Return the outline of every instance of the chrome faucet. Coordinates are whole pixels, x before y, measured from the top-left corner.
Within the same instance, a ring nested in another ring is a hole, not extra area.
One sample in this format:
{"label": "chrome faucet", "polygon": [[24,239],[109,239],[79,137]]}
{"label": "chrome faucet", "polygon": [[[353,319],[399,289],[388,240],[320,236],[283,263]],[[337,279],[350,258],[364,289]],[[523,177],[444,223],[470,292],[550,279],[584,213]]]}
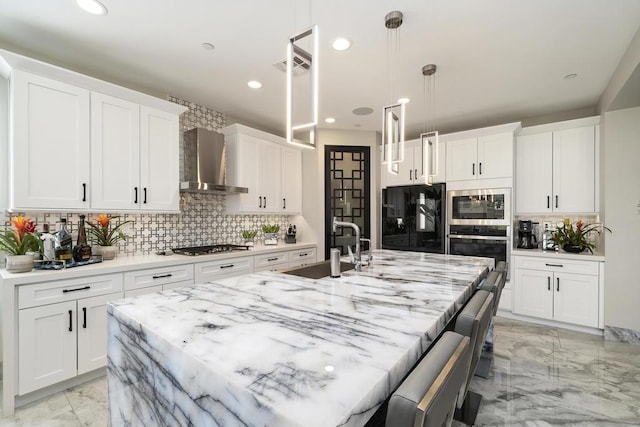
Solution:
{"label": "chrome faucet", "polygon": [[355,254],[352,254],[350,244],[348,248],[352,263],[355,265],[355,271],[361,271],[361,265],[360,236],[360,231],[359,227],[354,223],[337,221],[337,217],[333,217],[333,224],[332,228],[334,233],[337,231],[337,227],[351,227],[355,232],[356,236]]}
{"label": "chrome faucet", "polygon": [[360,241],[363,242],[368,242],[367,262],[367,265],[371,264],[372,258],[372,253],[371,240],[367,238],[361,238]]}

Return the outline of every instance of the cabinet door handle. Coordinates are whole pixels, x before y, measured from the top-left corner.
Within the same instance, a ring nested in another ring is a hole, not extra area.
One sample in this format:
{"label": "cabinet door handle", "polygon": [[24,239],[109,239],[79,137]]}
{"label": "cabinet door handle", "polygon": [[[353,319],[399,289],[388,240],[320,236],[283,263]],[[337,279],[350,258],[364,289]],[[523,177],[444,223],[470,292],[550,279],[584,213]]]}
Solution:
{"label": "cabinet door handle", "polygon": [[550,291],[551,285],[551,279],[548,275],[548,291]]}
{"label": "cabinet door handle", "polygon": [[71,289],[63,289],[63,293],[75,292],[80,291],[87,290],[91,289],[91,286],[88,285],[83,287]]}
{"label": "cabinet door handle", "polygon": [[170,273],[169,274],[159,275],[155,275],[151,277],[154,279],[158,279],[163,278],[172,277],[172,274]]}
{"label": "cabinet door handle", "polygon": [[83,328],[87,329],[87,311],[86,307],[83,307]]}
{"label": "cabinet door handle", "polygon": [[268,197],[264,196],[264,208],[267,208],[267,198]]}
{"label": "cabinet door handle", "polygon": [[138,187],[134,187],[134,203],[137,204],[138,202]]}
{"label": "cabinet door handle", "polygon": [[417,180],[418,178],[417,169],[414,169],[414,179]]}
{"label": "cabinet door handle", "polygon": [[554,264],[546,263],[545,265],[549,267],[556,267],[563,268],[563,265],[561,264]]}
{"label": "cabinet door handle", "polygon": [[547,195],[547,209],[551,208],[550,207],[550,197],[551,196]]}
{"label": "cabinet door handle", "polygon": [[71,332],[73,331],[72,326],[72,314],[73,314],[72,310],[70,310],[68,311],[69,317],[69,326],[68,331]]}
{"label": "cabinet door handle", "polygon": [[479,162],[479,175],[482,175],[482,162]]}
{"label": "cabinet door handle", "polygon": [[262,208],[262,196],[259,196],[259,208]]}
{"label": "cabinet door handle", "polygon": [[85,202],[86,202],[86,183],[84,183],[82,184],[83,188],[83,196],[82,201]]}
{"label": "cabinet door handle", "polygon": [[410,181],[413,180],[412,176],[412,172],[414,171],[410,170],[409,169]]}
{"label": "cabinet door handle", "polygon": [[221,269],[231,268],[234,267],[234,264],[230,264],[228,265],[221,265],[220,268]]}
{"label": "cabinet door handle", "polygon": [[286,209],[286,198],[283,198],[283,209]]}
{"label": "cabinet door handle", "polygon": [[144,186],[143,191],[144,195],[143,204],[146,204],[147,202],[147,188],[145,187]]}
{"label": "cabinet door handle", "polygon": [[267,260],[268,262],[277,261],[278,259],[278,257],[274,257],[272,258],[268,258]]}
{"label": "cabinet door handle", "polygon": [[556,278],[557,282],[557,290],[559,293],[559,287],[560,279],[558,278]]}
{"label": "cabinet door handle", "polygon": [[472,163],[472,175],[475,175],[475,163]]}
{"label": "cabinet door handle", "polygon": [[555,198],[555,208],[558,208],[558,195],[556,195]]}

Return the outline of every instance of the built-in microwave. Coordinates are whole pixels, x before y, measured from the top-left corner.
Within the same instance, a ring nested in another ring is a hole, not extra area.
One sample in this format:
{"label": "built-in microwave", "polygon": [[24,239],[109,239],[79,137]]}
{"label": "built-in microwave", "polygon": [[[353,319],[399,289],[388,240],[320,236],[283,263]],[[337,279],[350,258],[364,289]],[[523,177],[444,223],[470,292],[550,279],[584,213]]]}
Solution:
{"label": "built-in microwave", "polygon": [[447,208],[449,225],[494,225],[511,226],[511,189],[507,188],[494,188],[492,189],[460,190],[452,191],[447,192]]}

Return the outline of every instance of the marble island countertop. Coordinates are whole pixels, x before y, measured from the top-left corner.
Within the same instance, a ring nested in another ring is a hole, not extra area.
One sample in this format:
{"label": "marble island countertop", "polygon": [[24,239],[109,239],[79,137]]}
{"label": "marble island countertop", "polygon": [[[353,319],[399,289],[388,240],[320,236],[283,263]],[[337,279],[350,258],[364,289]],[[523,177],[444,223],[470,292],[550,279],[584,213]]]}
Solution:
{"label": "marble island countertop", "polygon": [[493,263],[492,259],[377,250],[372,265],[359,272],[347,271],[338,279],[307,279],[275,272],[258,273],[114,302],[108,306],[108,376],[111,425],[340,426],[363,426],[465,301]]}

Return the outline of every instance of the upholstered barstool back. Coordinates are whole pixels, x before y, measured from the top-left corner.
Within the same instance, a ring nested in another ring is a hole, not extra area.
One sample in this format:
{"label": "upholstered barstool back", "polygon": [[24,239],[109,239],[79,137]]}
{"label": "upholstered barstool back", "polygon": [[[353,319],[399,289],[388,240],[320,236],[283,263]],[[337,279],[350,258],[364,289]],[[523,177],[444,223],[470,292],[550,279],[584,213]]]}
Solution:
{"label": "upholstered barstool back", "polygon": [[478,290],[459,314],[455,326],[455,332],[470,338],[471,353],[471,363],[468,377],[458,401],[458,407],[461,407],[468,390],[469,385],[474,375],[480,356],[487,332],[493,313],[493,293],[483,290]]}
{"label": "upholstered barstool back", "polygon": [[455,408],[457,396],[468,376],[471,354],[470,339],[454,332],[449,331],[444,333],[442,337],[437,341],[418,365],[404,381],[391,397],[388,405],[385,427],[439,427],[451,425]]}
{"label": "upholstered barstool back", "polygon": [[500,297],[506,281],[506,272],[499,271],[494,269],[487,277],[480,287],[481,290],[484,290],[492,293],[494,295],[492,310],[494,316],[497,313]]}

